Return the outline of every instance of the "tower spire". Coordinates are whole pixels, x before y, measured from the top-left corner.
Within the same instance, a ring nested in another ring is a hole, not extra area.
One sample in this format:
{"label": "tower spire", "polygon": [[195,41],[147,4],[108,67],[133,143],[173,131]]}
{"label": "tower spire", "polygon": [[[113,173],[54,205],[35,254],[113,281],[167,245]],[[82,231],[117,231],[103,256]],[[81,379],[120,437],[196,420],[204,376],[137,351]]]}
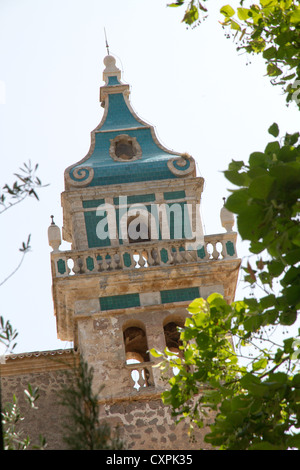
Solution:
{"label": "tower spire", "polygon": [[110,55],[109,51],[109,47],[107,39],[106,31],[104,27],[105,42],[107,51],[107,55]]}

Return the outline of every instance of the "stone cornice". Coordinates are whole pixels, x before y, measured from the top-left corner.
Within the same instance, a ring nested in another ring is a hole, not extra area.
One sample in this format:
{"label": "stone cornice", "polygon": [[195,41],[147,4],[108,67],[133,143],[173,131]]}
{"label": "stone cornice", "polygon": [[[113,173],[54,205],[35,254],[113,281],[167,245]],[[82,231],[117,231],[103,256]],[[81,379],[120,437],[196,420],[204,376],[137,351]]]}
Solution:
{"label": "stone cornice", "polygon": [[17,354],[12,354],[5,357],[5,362],[0,364],[0,373],[2,377],[13,376],[36,373],[53,371],[70,369],[77,363],[79,356],[73,349],[68,349],[66,350],[60,350],[28,352]]}

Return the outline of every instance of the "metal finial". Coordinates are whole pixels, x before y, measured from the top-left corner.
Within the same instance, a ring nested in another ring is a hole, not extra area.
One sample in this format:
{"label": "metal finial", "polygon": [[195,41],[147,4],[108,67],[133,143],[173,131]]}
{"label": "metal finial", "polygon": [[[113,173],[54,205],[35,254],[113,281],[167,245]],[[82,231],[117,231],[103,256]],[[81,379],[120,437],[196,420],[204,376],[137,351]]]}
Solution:
{"label": "metal finial", "polygon": [[54,216],[52,215],[50,216],[52,220],[51,221],[51,225],[55,225],[54,220]]}
{"label": "metal finial", "polygon": [[107,39],[106,31],[104,27],[105,40],[107,51],[108,56],[109,54],[109,47]]}
{"label": "metal finial", "polygon": [[223,199],[224,206],[225,205],[226,199],[225,197],[221,198]]}

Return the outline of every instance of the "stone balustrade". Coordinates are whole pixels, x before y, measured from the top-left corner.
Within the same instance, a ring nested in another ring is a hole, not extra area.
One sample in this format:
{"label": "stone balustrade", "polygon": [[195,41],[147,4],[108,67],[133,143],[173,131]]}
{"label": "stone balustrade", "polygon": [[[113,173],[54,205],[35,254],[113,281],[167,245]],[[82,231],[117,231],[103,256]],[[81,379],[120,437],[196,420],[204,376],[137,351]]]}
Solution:
{"label": "stone balustrade", "polygon": [[154,386],[154,382],[152,372],[152,365],[150,364],[144,365],[147,363],[135,363],[131,364],[125,364],[131,377],[131,383],[133,390],[138,392],[143,390],[149,387]]}
{"label": "stone balustrade", "polygon": [[183,240],[158,240],[132,244],[120,245],[116,247],[109,247],[93,248],[86,250],[55,251],[51,253],[53,277],[63,277],[73,275],[89,274],[105,272],[109,272],[113,270],[123,270],[182,264],[188,263],[213,261],[236,258],[236,232],[227,232],[220,234],[216,234],[204,236],[203,244],[196,249],[191,250],[187,248],[190,242]]}

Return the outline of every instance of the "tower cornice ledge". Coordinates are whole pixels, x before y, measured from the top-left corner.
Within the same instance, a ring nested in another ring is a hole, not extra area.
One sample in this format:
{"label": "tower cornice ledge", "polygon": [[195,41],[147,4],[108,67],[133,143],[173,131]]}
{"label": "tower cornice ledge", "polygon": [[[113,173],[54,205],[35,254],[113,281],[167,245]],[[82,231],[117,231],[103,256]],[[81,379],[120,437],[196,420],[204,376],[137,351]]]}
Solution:
{"label": "tower cornice ledge", "polygon": [[13,354],[5,356],[5,362],[0,364],[0,373],[2,377],[38,373],[52,371],[72,369],[79,359],[77,352],[73,349],[68,349],[62,350],[37,351],[17,354]]}

